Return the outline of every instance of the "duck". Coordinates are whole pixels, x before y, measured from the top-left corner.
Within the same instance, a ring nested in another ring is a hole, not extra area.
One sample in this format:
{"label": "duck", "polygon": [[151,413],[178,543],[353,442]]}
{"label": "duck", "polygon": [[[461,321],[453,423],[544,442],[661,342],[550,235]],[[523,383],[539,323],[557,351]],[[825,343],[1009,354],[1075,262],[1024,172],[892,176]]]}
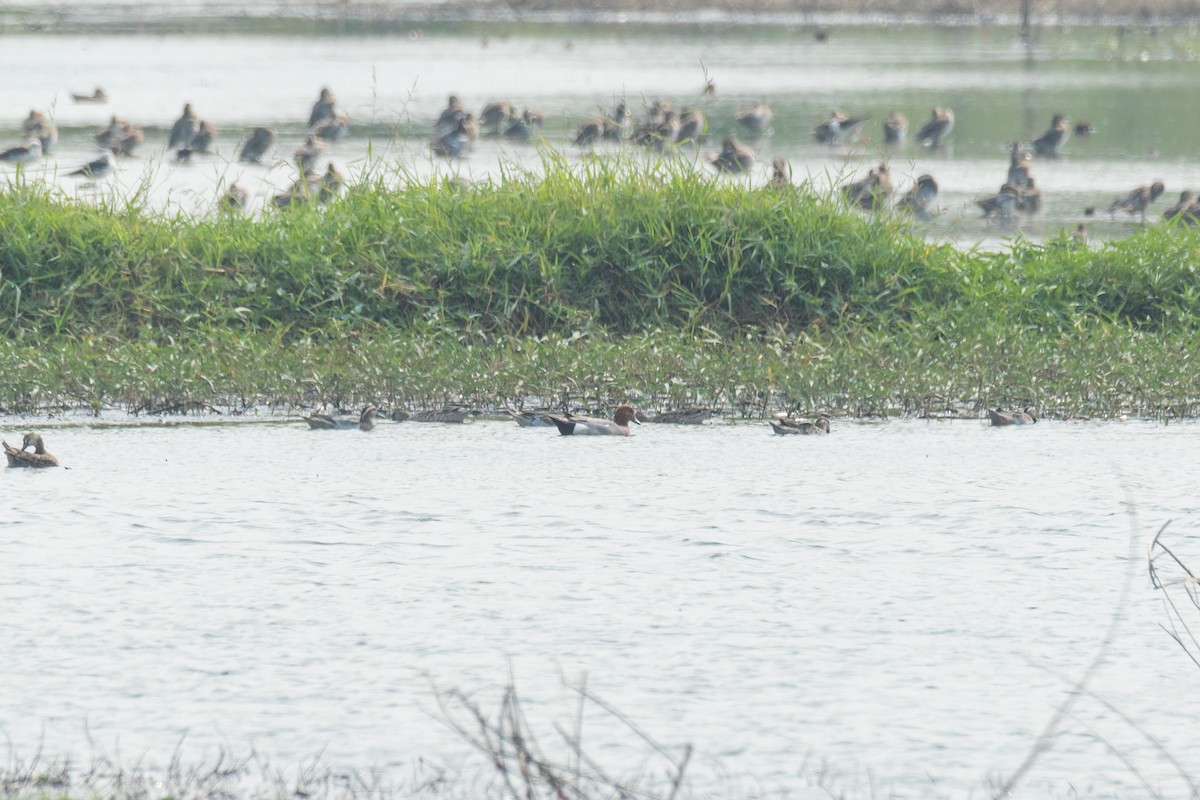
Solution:
{"label": "duck", "polygon": [[843,143],[849,135],[855,131],[868,117],[852,117],[839,109],[834,109],[827,118],[812,128],[812,132],[819,143],[837,145]]}
{"label": "duck", "polygon": [[606,137],[606,132],[610,127],[615,128],[617,124],[606,118],[596,117],[582,122],[573,141],[577,147],[592,147],[597,142]]}
{"label": "duck", "polygon": [[177,160],[182,161],[188,161],[192,155],[197,154],[207,155],[212,153],[211,147],[218,133],[216,126],[206,121],[202,121],[198,125],[196,131],[186,145],[177,152]]}
{"label": "duck", "polygon": [[628,436],[630,423],[642,424],[637,420],[635,411],[630,404],[623,404],[614,409],[613,420],[570,414],[546,414],[554,424],[562,436],[580,435],[605,435]]}
{"label": "duck", "polygon": [[468,113],[459,118],[454,128],[432,141],[430,146],[434,153],[450,158],[455,158],[464,156],[470,148],[479,134],[479,128],[472,115]]}
{"label": "duck", "polygon": [[462,424],[468,417],[479,413],[461,404],[449,404],[438,410],[430,410],[412,413],[401,409],[393,410],[389,418],[396,422],[412,422]]}
{"label": "duck", "polygon": [[770,133],[774,115],[772,108],[768,105],[760,102],[756,102],[738,111],[736,115],[736,121],[752,136],[762,136]]}
{"label": "duck", "polygon": [[272,200],[273,204],[279,208],[286,208],[296,205],[306,204],[312,196],[318,192],[320,187],[320,177],[314,170],[305,170],[292,184],[285,192],[275,195]]}
{"label": "duck", "polygon": [[249,201],[249,192],[234,181],[223,194],[219,200],[219,208],[224,211],[231,212],[245,208]]}
{"label": "duck", "polygon": [[1071,130],[1069,121],[1064,114],[1054,114],[1050,126],[1043,134],[1032,141],[1032,145],[1036,154],[1040,156],[1052,158],[1058,156],[1058,149],[1068,140]]}
{"label": "duck", "polygon": [[71,172],[67,173],[68,176],[73,177],[98,178],[106,175],[111,171],[113,164],[112,157],[110,153],[105,153],[96,159]]}
{"label": "duck", "polygon": [[436,135],[440,137],[456,128],[460,119],[466,115],[466,107],[457,96],[452,94],[448,96],[447,106],[440,114],[435,124]]}
{"label": "duck", "polygon": [[633,125],[633,116],[623,100],[617,103],[612,112],[605,117],[606,122],[603,133],[603,138],[610,141],[620,142],[627,132]]}
{"label": "duck", "polygon": [[348,114],[339,111],[328,117],[318,125],[314,132],[315,136],[320,140],[325,142],[336,143],[345,137],[349,131],[350,125],[350,118]]}
{"label": "duck", "polygon": [[22,135],[27,140],[36,139],[40,141],[43,154],[49,154],[58,140],[58,128],[45,113],[34,110],[31,110],[26,118],[22,123]]}
{"label": "duck", "polygon": [[0,161],[22,164],[32,162],[41,158],[43,151],[42,145],[40,139],[34,138],[26,144],[12,147],[0,152]]}
{"label": "duck", "polygon": [[998,193],[974,201],[983,211],[985,218],[999,218],[1006,219],[1011,217],[1016,210],[1019,197],[1019,190],[1011,184],[1005,183],[1001,187]]}
{"label": "duck", "polygon": [[893,184],[891,180],[889,166],[885,163],[881,163],[878,167],[871,170],[867,177],[843,187],[843,192],[846,199],[850,204],[864,210],[871,210],[879,208],[890,198],[893,192]]}
{"label": "duck", "polygon": [[808,420],[781,416],[775,420],[768,421],[776,435],[828,435],[830,431],[830,415],[822,413],[813,420]]}
{"label": "duck", "polygon": [[554,423],[547,414],[552,413],[547,409],[527,411],[517,411],[506,407],[505,411],[516,423],[520,427],[553,427]]}
{"label": "duck", "polygon": [[935,106],[932,110],[930,118],[917,131],[915,139],[922,147],[935,150],[941,147],[943,139],[953,130],[955,122],[954,112],[948,108]]}
{"label": "duck", "polygon": [[781,156],[775,156],[772,161],[772,172],[770,180],[770,186],[775,189],[784,189],[792,186],[792,178],[790,166],[785,158]]}
{"label": "duck", "polygon": [[937,182],[932,175],[922,174],[917,178],[916,182],[897,203],[897,209],[902,212],[907,213],[922,221],[930,221],[933,215],[931,208],[937,197],[939,189]]}
{"label": "duck", "polygon": [[103,88],[97,87],[91,94],[71,93],[72,100],[77,103],[93,103],[100,104],[107,103],[108,99],[108,95]]}
{"label": "duck", "polygon": [[[1193,213],[1197,204],[1194,194],[1189,190],[1185,190],[1180,193],[1178,201],[1162,213],[1163,218],[1167,220],[1172,220],[1178,218],[1189,219]],[[0,158],[3,158],[3,154],[0,154]]]}
{"label": "duck", "polygon": [[666,102],[656,104],[649,119],[638,127],[633,136],[633,140],[636,144],[661,151],[676,143],[681,126],[679,116]]}
{"label": "duck", "polygon": [[699,425],[711,418],[716,413],[713,409],[694,407],[667,411],[651,416],[638,411],[635,418],[639,423],[660,424]]}
{"label": "duck", "polygon": [[343,176],[330,161],[324,174],[320,179],[317,197],[319,203],[325,204],[337,199],[346,184]]}
{"label": "duck", "polygon": [[997,426],[1035,424],[1037,420],[1035,410],[1032,406],[1028,406],[1022,410],[987,409],[991,426]]}
{"label": "duck", "polygon": [[908,121],[905,116],[895,111],[891,111],[883,122],[884,140],[885,145],[890,146],[899,146],[904,144],[906,138],[908,127]]}
{"label": "duck", "polygon": [[511,121],[517,119],[516,107],[510,102],[506,101],[496,101],[486,104],[479,116],[480,126],[493,135],[498,134]]}
{"label": "duck", "polygon": [[313,134],[309,134],[306,138],[304,143],[294,152],[293,157],[294,162],[298,165],[299,169],[303,172],[313,169],[319,157],[324,149],[323,143]]}
{"label": "duck", "polygon": [[687,142],[698,142],[707,130],[707,123],[704,115],[699,109],[685,108],[679,117],[679,127],[675,140],[678,145]]}
{"label": "duck", "polygon": [[1018,188],[1018,197],[1016,203],[1016,210],[1030,213],[1035,213],[1040,211],[1042,203],[1042,193],[1032,177],[1028,177],[1026,184],[1023,188]]}
{"label": "duck", "polygon": [[350,419],[337,418],[325,413],[318,411],[304,418],[311,430],[347,430],[356,428],[362,431],[372,431],[376,425],[375,420],[379,412],[378,408],[373,405],[367,405],[362,410],[357,421]]}
{"label": "duck", "polygon": [[504,130],[503,134],[506,138],[524,142],[529,142],[539,137],[544,118],[543,114],[527,108],[524,109],[520,118],[515,120]]}
{"label": "duck", "polygon": [[[6,442],[1,442],[6,456],[9,467],[32,468],[58,467],[59,463],[56,457],[46,451],[42,435],[31,432],[24,435],[22,446],[19,450]],[[32,452],[26,452],[30,446],[34,448]]]}
{"label": "duck", "polygon": [[1165,187],[1162,181],[1155,181],[1154,183],[1140,186],[1131,191],[1125,196],[1114,201],[1109,208],[1109,215],[1115,214],[1118,210],[1131,214],[1139,214],[1144,220],[1146,208],[1163,193]]}
{"label": "duck", "polygon": [[168,150],[176,150],[188,147],[199,128],[199,120],[190,103],[185,103],[181,116],[174,123],[169,135]]}
{"label": "duck", "polygon": [[755,160],[755,154],[753,150],[733,137],[724,138],[721,152],[714,156],[709,156],[709,162],[720,172],[735,174],[743,173],[751,167]]}
{"label": "duck", "polygon": [[332,91],[328,87],[324,87],[320,90],[318,99],[312,107],[307,125],[308,130],[313,130],[327,119],[334,116],[336,112],[336,99]]}
{"label": "duck", "polygon": [[1024,189],[1032,180],[1029,163],[1032,159],[1032,155],[1022,149],[1020,142],[1011,142],[1010,147],[1010,163],[1005,181],[1019,189]]}
{"label": "duck", "polygon": [[239,161],[244,163],[261,164],[266,151],[276,142],[276,133],[271,127],[255,127],[251,132],[242,147],[239,154]]}

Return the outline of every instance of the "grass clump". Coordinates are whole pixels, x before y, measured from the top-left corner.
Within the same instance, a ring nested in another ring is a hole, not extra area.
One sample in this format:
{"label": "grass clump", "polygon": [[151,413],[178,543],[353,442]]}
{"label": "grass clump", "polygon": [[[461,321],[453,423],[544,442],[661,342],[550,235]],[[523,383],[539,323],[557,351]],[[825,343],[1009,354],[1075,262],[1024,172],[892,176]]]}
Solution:
{"label": "grass clump", "polygon": [[840,409],[855,415],[972,413],[986,405],[1025,402],[1064,416],[1193,416],[1200,294],[1195,278],[1200,259],[1196,236],[1186,228],[1153,228],[1094,250],[1060,241],[1044,245],[1016,242],[1004,252],[963,251],[926,241],[903,221],[853,212],[803,186],[782,190],[717,179],[681,161],[643,164],[624,159],[569,162],[548,153],[542,173],[516,172],[479,186],[375,172],[334,205],[266,212],[261,218],[163,216],[136,205],[90,205],[57,198],[44,186],[15,182],[0,197],[0,406],[21,412],[67,406],[178,410],[383,401],[417,408],[460,397],[491,408],[530,400],[596,406],[631,398],[653,406],[710,405],[744,417],[790,408]]}

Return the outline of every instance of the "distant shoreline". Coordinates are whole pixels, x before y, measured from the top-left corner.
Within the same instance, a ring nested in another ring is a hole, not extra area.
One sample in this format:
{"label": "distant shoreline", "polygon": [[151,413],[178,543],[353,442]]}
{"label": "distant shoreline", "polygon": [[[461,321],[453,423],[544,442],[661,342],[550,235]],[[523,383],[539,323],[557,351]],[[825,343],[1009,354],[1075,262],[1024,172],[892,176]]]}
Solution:
{"label": "distant shoreline", "polygon": [[[236,3],[229,0],[184,0],[175,4],[161,0],[40,0],[0,0],[0,28],[31,27],[44,31],[58,26],[148,24],[193,18],[238,20],[255,19],[287,19],[320,21],[421,22],[447,21],[560,22],[643,22],[651,24],[729,24],[838,25],[898,23],[959,25],[1020,23],[1021,0],[985,4],[979,0],[248,0]],[[1132,3],[1115,0],[1030,0],[1031,22],[1035,25],[1200,23],[1200,0],[1137,0]]]}

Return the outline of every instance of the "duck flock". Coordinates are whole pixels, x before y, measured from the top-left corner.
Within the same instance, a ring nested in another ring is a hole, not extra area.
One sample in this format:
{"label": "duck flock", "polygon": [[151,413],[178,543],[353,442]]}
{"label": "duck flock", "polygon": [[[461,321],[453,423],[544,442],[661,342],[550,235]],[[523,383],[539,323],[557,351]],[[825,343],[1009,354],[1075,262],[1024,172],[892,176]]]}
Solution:
{"label": "duck flock", "polygon": [[[678,110],[666,99],[646,103],[642,117],[636,118],[625,101],[610,110],[579,121],[569,143],[589,154],[602,144],[630,145],[665,154],[688,148],[719,174],[740,175],[755,172],[759,159],[754,147],[774,133],[775,114],[769,105],[757,101],[740,109],[728,123],[741,134],[725,136],[718,151],[700,153],[711,122],[699,108],[687,107]],[[270,199],[276,207],[334,200],[346,186],[346,178],[330,159],[321,173],[315,167],[334,145],[350,134],[351,120],[329,88],[322,88],[307,117],[306,139],[290,156],[296,175],[290,186]],[[543,113],[502,100],[489,102],[476,114],[452,94],[438,117],[430,122],[430,153],[448,159],[466,159],[482,135],[519,143],[542,142]],[[1083,137],[1094,132],[1090,122],[1071,123],[1065,114],[1054,114],[1045,132],[1029,142],[1011,142],[1008,170],[997,191],[979,196],[974,202],[985,219],[1002,221],[1042,209],[1042,190],[1033,173],[1035,159],[1054,159],[1072,134]],[[840,185],[841,196],[850,206],[871,212],[890,208],[925,222],[937,215],[938,182],[932,174],[921,174],[902,192],[897,191],[886,159],[863,177]],[[93,136],[100,155],[66,174],[72,177],[95,181],[109,175],[118,159],[132,157],[147,140],[144,128],[115,115]],[[219,129],[201,118],[187,102],[167,134],[166,151],[176,163],[214,155]],[[0,152],[0,161],[29,164],[51,154],[59,136],[53,120],[44,112],[32,109],[21,125],[21,142]],[[838,109],[810,127],[815,142],[832,146],[852,145],[861,138],[869,117],[850,115]],[[936,106],[910,139],[926,152],[943,148],[955,128],[955,114],[951,108]],[[1107,205],[1107,213],[1145,220],[1148,208],[1165,192],[1162,180],[1133,188]],[[236,159],[243,164],[265,164],[278,138],[273,127],[261,126],[240,133]],[[882,122],[882,142],[887,149],[903,146],[910,140],[908,119],[892,110]],[[1200,220],[1200,201],[1188,190],[1162,216],[1191,225]],[[248,192],[233,182],[219,199],[220,208],[232,210],[247,207]],[[791,169],[786,159],[776,156],[771,162],[770,185],[791,186]],[[107,103],[107,93],[99,87],[89,94],[71,94],[76,103]],[[1081,223],[1072,236],[1086,239],[1086,223]],[[1096,205],[1083,208],[1085,218],[1097,214]],[[715,93],[715,85],[709,80],[704,92]]]}
{"label": "duck flock", "polygon": [[[561,436],[630,436],[630,424],[702,425],[718,414],[717,410],[705,408],[688,408],[665,411],[652,416],[635,410],[631,404],[623,403],[614,408],[612,419],[541,409],[527,411],[505,410],[520,428],[555,428]],[[449,405],[437,410],[410,412],[400,409],[387,413],[374,405],[367,405],[356,417],[336,416],[319,410],[303,418],[310,430],[346,430],[373,431],[381,417],[397,422],[460,424],[481,413],[462,405]],[[43,468],[60,466],[58,459],[47,451],[42,436],[35,432],[25,434],[20,448],[1,442],[10,468]],[[832,416],[822,413],[813,418],[800,418],[781,413],[768,422],[775,435],[830,435]],[[990,426],[1028,425],[1038,422],[1034,408],[1028,407],[1022,410],[988,409]]]}

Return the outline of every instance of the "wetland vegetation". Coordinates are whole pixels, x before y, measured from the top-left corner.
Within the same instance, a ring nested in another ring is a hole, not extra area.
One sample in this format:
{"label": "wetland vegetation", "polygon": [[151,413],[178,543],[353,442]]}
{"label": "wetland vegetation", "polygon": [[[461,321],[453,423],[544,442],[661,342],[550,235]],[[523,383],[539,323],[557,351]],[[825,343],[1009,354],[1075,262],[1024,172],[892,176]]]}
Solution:
{"label": "wetland vegetation", "polygon": [[0,193],[0,403],[9,412],[36,413],[61,408],[179,411],[216,407],[233,413],[269,405],[354,405],[370,400],[421,407],[460,397],[487,409],[527,402],[599,406],[627,398],[655,408],[703,402],[746,417],[787,409],[830,409],[851,415],[978,413],[983,406],[1031,402],[1053,417],[1192,416],[1200,390],[1193,365],[1200,354],[1197,236],[1188,228],[1162,224],[1092,249],[1067,237],[1039,245],[1017,240],[1001,251],[963,250],[929,241],[907,220],[859,213],[805,185],[780,190],[717,179],[679,163],[646,164],[621,159],[568,163],[549,154],[537,174],[513,168],[503,179],[468,185],[376,171],[336,203],[249,216],[218,214],[201,218],[151,211],[134,196],[121,203],[79,203],[19,177]]}

